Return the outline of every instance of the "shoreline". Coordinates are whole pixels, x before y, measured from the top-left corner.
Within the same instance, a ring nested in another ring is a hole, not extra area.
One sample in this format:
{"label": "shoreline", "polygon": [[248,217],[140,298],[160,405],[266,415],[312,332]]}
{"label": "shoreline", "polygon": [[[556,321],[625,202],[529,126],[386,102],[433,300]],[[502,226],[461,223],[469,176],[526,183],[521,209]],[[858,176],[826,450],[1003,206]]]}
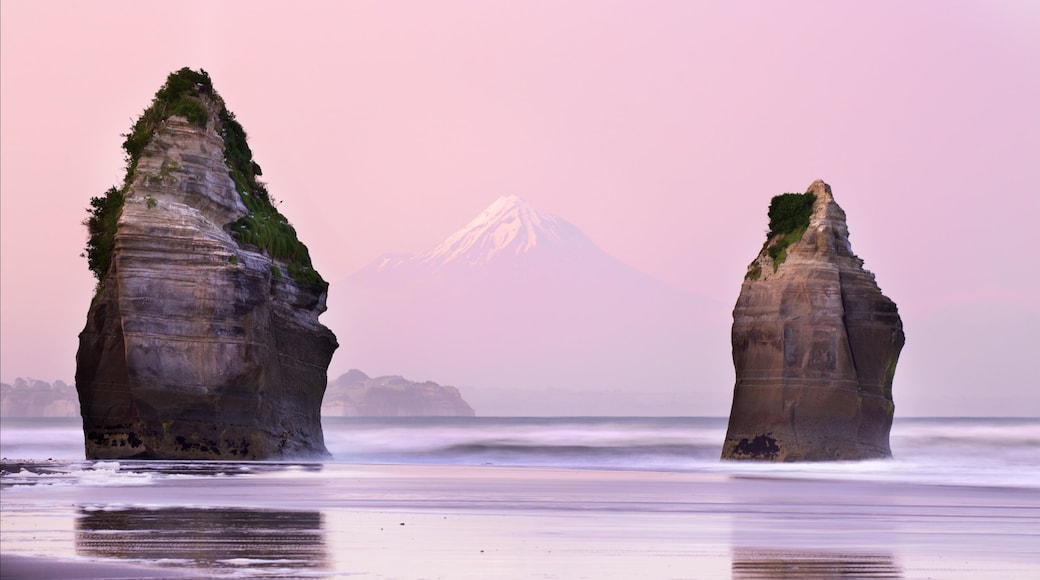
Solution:
{"label": "shoreline", "polygon": [[145,578],[149,579],[182,578],[193,576],[190,571],[167,568],[159,566],[148,566],[108,561],[85,559],[66,559],[48,556],[14,554],[0,551],[0,575],[5,580],[81,580],[107,579],[115,580]]}
{"label": "shoreline", "polygon": [[325,434],[333,460],[246,462],[196,461],[90,461],[82,458],[81,430],[67,421],[3,422],[3,456],[64,460],[6,459],[0,485],[4,556],[35,555],[67,564],[153,566],[147,574],[187,573],[196,577],[299,577],[512,579],[517,578],[773,578],[777,577],[1038,578],[1040,567],[1040,451],[1035,446],[1040,420],[910,421],[892,432],[894,459],[831,463],[773,463],[720,461],[718,445],[726,425],[718,419],[603,419],[332,421]]}
{"label": "shoreline", "polygon": [[515,578],[520,577],[727,577],[744,579],[813,574],[816,578],[871,575],[900,578],[1033,578],[1040,569],[1040,490],[960,486],[943,488],[915,483],[795,478],[704,473],[482,466],[251,464],[248,469],[214,474],[211,464],[201,473],[139,464],[110,469],[77,482],[43,478],[57,483],[3,488],[4,561],[34,554],[44,571],[61,578],[63,564],[138,566],[142,562],[169,563],[141,574],[246,576]]}

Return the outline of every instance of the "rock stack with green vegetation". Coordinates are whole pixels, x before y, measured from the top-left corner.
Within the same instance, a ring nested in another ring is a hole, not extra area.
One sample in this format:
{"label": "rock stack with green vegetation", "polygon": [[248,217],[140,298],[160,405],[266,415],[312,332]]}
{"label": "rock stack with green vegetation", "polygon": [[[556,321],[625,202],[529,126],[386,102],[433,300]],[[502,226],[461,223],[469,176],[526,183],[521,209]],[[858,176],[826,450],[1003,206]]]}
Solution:
{"label": "rock stack with green vegetation", "polygon": [[[769,221],[769,228],[766,241],[762,248],[771,263],[773,272],[777,271],[779,267],[787,258],[787,250],[790,245],[799,240],[808,228],[816,196],[812,192],[800,193],[785,193],[774,197],[771,201],[768,213]],[[763,259],[759,257],[749,268],[746,278],[756,280],[761,277]]]}
{"label": "rock stack with green vegetation", "polygon": [[[127,191],[133,185],[139,162],[156,133],[164,129],[170,117],[177,116],[204,131],[215,117],[214,129],[222,136],[224,160],[239,196],[249,213],[230,225],[232,236],[242,246],[252,245],[261,248],[271,257],[282,262],[291,277],[304,284],[317,284],[327,288],[327,284],[313,268],[307,247],[299,241],[295,229],[276,208],[264,183],[256,179],[262,175],[262,169],[253,159],[245,131],[213,88],[211,79],[205,70],[196,71],[184,68],[170,75],[149,106],[138,119],[123,143],[127,164],[123,185],[109,189],[104,195],[91,199],[86,223],[89,235],[85,253],[90,268],[100,285],[107,276],[114,247],[117,220],[122,208]],[[160,167],[159,175],[147,174],[148,179],[170,179],[175,165],[167,163]]]}
{"label": "rock stack with green vegetation", "polygon": [[785,194],[774,197],[770,205],[768,239],[748,269],[733,315],[732,344],[736,378],[733,403],[722,458],[782,461],[850,460],[890,456],[889,435],[894,413],[892,387],[896,363],[905,339],[895,303],[881,293],[873,275],[852,252],[844,211],[837,205],[827,184],[816,180],[804,194]]}
{"label": "rock stack with green vegetation", "polygon": [[286,218],[275,208],[247,142],[245,131],[225,105],[206,72],[184,69],[171,74],[125,138],[127,170],[122,184],[91,200],[85,223],[89,233],[85,255],[98,283],[77,354],[76,382],[84,424],[87,458],[133,458],[259,459],[326,454],[320,422],[320,405],[326,385],[326,370],[337,345],[334,335],[317,320],[325,308],[327,285],[313,267],[308,250]]}

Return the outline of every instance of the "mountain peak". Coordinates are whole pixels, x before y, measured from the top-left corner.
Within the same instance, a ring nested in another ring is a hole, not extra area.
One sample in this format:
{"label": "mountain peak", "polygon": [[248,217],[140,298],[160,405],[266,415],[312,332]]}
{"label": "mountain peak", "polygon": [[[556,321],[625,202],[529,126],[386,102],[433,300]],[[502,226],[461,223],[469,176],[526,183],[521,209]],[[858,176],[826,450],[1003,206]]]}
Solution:
{"label": "mountain peak", "polygon": [[545,214],[536,210],[519,197],[515,195],[509,195],[500,197],[466,226],[464,230],[478,229],[488,224],[516,218],[521,220],[540,224]]}
{"label": "mountain peak", "polygon": [[488,212],[498,209],[507,209],[514,206],[521,206],[528,207],[528,204],[523,199],[518,196],[512,194],[510,195],[500,197],[485,211]]}
{"label": "mountain peak", "polygon": [[558,241],[568,232],[578,232],[575,228],[556,216],[536,210],[515,194],[499,198],[463,228],[455,232],[439,245],[419,258],[421,262],[437,266],[452,263],[472,265],[489,262],[497,255],[503,253],[523,254],[531,251],[541,243]]}

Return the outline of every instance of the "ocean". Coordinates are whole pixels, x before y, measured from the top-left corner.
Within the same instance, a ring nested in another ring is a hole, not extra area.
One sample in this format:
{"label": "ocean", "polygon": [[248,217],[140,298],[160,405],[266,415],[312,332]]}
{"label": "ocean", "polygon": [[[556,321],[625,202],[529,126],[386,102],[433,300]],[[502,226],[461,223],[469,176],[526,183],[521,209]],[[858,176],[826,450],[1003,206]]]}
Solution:
{"label": "ocean", "polygon": [[332,418],[322,422],[331,460],[320,462],[85,461],[79,419],[3,419],[0,428],[3,554],[44,558],[76,566],[118,562],[169,572],[232,577],[366,577],[378,578],[767,577],[1040,577],[1040,418],[897,418],[891,434],[893,459],[850,462],[778,464],[719,461],[726,418],[477,418]]}
{"label": "ocean", "polygon": [[[727,422],[725,418],[628,418],[602,417],[558,418],[403,418],[328,418],[322,421],[326,444],[333,457],[327,463],[537,467],[698,472],[729,474],[761,474],[885,481],[941,485],[983,485],[1040,488],[1040,418],[897,418],[890,436],[894,459],[858,462],[771,464],[718,461]],[[83,461],[82,429],[79,418],[5,418],[0,425],[0,455],[6,460],[36,460]]]}

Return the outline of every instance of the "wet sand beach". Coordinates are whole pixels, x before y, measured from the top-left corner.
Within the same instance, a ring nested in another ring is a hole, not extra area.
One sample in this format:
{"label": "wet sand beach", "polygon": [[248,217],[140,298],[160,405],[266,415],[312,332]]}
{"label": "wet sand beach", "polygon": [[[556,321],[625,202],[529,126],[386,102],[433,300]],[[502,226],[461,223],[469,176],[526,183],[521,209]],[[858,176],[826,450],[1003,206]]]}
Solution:
{"label": "wet sand beach", "polygon": [[147,578],[154,579],[191,577],[188,571],[155,566],[149,567],[115,563],[108,563],[85,560],[60,560],[55,558],[11,555],[4,553],[0,555],[0,576],[6,580],[51,580],[78,579],[82,580],[101,579],[109,580]]}
{"label": "wet sand beach", "polygon": [[[912,578],[1036,578],[1040,568],[1040,490],[1016,487],[942,486],[740,474],[464,466],[393,466],[336,464],[45,462],[7,467],[3,489],[2,525],[5,578],[30,563],[46,578],[127,576],[89,576],[95,568],[82,568],[82,575],[64,575],[71,564],[146,566],[148,574],[254,577],[456,578],[822,578],[845,577]],[[49,558],[45,565],[10,556]]]}

